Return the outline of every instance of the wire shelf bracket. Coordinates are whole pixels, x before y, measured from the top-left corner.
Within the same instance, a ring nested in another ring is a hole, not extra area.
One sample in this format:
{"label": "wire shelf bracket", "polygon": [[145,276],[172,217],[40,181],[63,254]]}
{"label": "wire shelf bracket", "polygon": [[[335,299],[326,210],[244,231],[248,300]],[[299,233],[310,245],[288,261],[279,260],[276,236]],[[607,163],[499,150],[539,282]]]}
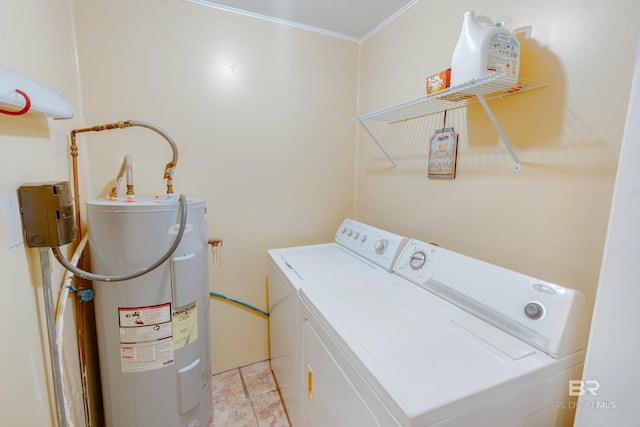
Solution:
{"label": "wire shelf bracket", "polygon": [[521,168],[521,164],[518,156],[512,146],[509,142],[498,122],[481,93],[476,89],[474,89],[477,98],[499,135],[512,157],[514,162],[514,172],[519,172]]}
{"label": "wire shelf bracket", "polygon": [[393,166],[394,172],[398,172],[398,166],[397,164],[383,147],[382,145],[366,126],[363,121],[359,121],[360,124],[372,140],[378,147]]}

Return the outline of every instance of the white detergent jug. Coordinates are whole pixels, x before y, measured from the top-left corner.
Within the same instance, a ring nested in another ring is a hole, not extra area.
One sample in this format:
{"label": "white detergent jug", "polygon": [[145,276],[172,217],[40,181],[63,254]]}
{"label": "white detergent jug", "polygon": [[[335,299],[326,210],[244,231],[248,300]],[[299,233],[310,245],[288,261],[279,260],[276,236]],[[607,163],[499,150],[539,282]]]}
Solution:
{"label": "white detergent jug", "polygon": [[494,72],[508,74],[503,81],[508,84],[515,84],[518,80],[520,57],[520,49],[519,42],[509,30],[505,28],[504,22],[495,23],[489,18],[485,16],[475,16],[475,11],[467,11],[464,16],[462,30],[452,57],[451,76],[450,83],[452,87]]}

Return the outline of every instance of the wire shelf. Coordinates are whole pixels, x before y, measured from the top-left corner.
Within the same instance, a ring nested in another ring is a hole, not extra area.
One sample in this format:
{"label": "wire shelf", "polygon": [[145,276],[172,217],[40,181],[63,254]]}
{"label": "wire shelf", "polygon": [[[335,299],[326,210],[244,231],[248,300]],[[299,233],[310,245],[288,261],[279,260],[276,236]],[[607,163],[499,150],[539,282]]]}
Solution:
{"label": "wire shelf", "polygon": [[368,120],[383,121],[391,123],[421,117],[440,112],[464,107],[479,102],[478,93],[486,100],[503,97],[546,86],[548,83],[534,83],[524,78],[519,78],[514,84],[513,77],[500,73],[492,73],[460,85],[376,111],[350,119],[351,123],[360,122]]}
{"label": "wire shelf", "polygon": [[514,172],[520,172],[520,161],[515,151],[504,134],[495,117],[491,111],[486,101],[491,99],[500,98],[538,88],[548,86],[548,83],[533,83],[523,77],[516,80],[511,76],[503,73],[492,73],[454,87],[363,115],[350,119],[351,123],[359,123],[393,165],[397,172],[397,164],[386,151],[375,137],[363,123],[368,120],[383,121],[390,123],[394,123],[413,119],[444,111],[461,108],[479,102],[482,106],[514,160]]}

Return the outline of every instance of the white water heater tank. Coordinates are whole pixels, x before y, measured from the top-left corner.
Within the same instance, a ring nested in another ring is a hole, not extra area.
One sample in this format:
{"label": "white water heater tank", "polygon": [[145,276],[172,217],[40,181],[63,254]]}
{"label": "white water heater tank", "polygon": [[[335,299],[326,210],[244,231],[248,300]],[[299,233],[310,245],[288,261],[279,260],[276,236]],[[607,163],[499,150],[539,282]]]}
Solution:
{"label": "white water heater tank", "polygon": [[[207,427],[212,414],[208,321],[208,275],[205,200],[188,199],[185,232],[177,249],[162,265],[142,277],[118,282],[94,281],[96,324],[106,427]],[[180,201],[149,198],[139,198],[136,202],[101,200],[87,202],[87,211],[92,270],[96,274],[108,276],[122,275],[144,269],[162,257],[170,247],[180,229]]]}

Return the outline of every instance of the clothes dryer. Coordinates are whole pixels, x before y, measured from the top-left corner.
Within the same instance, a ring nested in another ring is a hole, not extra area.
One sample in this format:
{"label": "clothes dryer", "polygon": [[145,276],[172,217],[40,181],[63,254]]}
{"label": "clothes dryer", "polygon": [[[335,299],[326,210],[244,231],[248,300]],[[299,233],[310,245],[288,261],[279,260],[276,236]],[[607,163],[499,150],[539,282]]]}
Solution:
{"label": "clothes dryer", "polygon": [[395,274],[347,283],[303,284],[300,292],[303,354],[303,419],[306,426],[439,426],[544,427],[572,425],[576,396],[570,396],[571,381],[580,381],[588,329],[586,301],[581,293],[499,267],[413,239],[405,247],[394,268]]}

